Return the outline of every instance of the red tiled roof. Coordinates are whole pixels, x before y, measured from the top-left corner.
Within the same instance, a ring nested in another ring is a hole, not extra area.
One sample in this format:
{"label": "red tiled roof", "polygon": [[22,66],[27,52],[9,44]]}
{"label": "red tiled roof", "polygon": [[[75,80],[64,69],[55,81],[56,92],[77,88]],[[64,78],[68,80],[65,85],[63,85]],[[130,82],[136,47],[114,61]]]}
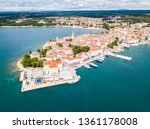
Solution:
{"label": "red tiled roof", "polygon": [[58,67],[59,64],[62,64],[62,61],[60,60],[58,61],[46,61],[42,64],[45,65],[49,65],[50,68]]}

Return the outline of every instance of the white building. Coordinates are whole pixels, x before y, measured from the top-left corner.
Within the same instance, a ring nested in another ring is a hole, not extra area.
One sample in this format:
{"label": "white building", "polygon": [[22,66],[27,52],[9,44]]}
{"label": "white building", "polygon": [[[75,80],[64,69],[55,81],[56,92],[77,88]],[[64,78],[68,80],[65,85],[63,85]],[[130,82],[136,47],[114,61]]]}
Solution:
{"label": "white building", "polygon": [[71,57],[67,57],[64,59],[64,63],[65,63],[71,66],[74,66],[80,63],[80,59],[79,58]]}
{"label": "white building", "polygon": [[48,76],[46,77],[58,76],[59,72],[61,71],[62,67],[63,66],[62,61],[58,60],[60,61],[48,61],[44,62],[44,68],[43,69],[45,77]]}

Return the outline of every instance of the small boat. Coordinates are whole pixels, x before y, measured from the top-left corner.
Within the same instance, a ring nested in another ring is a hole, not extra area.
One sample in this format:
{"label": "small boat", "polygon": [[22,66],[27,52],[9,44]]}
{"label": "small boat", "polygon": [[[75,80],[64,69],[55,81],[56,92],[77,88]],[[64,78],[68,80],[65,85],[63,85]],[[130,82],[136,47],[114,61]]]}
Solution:
{"label": "small boat", "polygon": [[103,62],[104,60],[104,58],[99,58],[98,60]]}
{"label": "small boat", "polygon": [[102,63],[103,63],[103,60],[99,59],[95,61]]}
{"label": "small boat", "polygon": [[98,59],[104,61],[105,57],[101,57]]}
{"label": "small boat", "polygon": [[81,78],[78,74],[78,78],[80,81]]}
{"label": "small boat", "polygon": [[94,67],[97,68],[98,66],[97,65],[93,63],[89,63],[89,65]]}
{"label": "small boat", "polygon": [[84,67],[90,69],[90,65],[89,64],[85,64]]}
{"label": "small boat", "polygon": [[104,61],[104,58],[100,58],[98,59]]}

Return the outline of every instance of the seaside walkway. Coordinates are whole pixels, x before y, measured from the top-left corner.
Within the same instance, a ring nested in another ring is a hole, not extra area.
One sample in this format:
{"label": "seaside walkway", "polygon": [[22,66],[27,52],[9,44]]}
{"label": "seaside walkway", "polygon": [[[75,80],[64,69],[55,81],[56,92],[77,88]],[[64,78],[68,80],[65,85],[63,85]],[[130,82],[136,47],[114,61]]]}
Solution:
{"label": "seaside walkway", "polygon": [[77,75],[75,70],[73,69],[70,70],[70,71],[72,75],[72,78],[63,80],[57,80],[53,78],[54,80],[46,82],[38,83],[40,84],[35,84],[35,79],[32,79],[31,75],[27,75],[28,77],[28,79],[24,80],[22,80],[22,87],[21,92],[24,92],[38,89],[43,88],[55,86],[65,84],[72,84],[76,83],[80,80],[80,76]]}

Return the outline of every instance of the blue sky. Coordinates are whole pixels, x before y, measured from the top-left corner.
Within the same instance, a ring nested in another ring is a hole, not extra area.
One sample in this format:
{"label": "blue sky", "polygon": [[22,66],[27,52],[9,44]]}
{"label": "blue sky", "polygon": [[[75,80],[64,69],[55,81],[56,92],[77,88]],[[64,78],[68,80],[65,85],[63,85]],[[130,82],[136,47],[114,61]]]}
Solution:
{"label": "blue sky", "polygon": [[146,10],[150,10],[150,0],[0,0],[0,11],[32,11],[51,10],[108,10],[127,9],[135,9],[135,10],[139,9]]}

